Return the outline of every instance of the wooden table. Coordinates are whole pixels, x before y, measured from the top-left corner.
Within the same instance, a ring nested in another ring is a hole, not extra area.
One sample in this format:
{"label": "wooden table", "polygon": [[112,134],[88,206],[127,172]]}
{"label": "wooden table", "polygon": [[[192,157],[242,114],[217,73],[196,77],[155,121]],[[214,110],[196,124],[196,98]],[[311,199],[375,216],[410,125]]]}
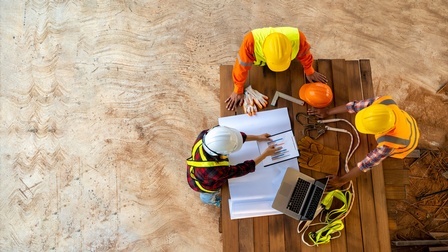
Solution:
{"label": "wooden table", "polygon": [[[220,228],[223,240],[223,251],[327,251],[340,252],[351,251],[355,252],[366,251],[391,251],[388,222],[383,172],[382,166],[380,165],[369,172],[363,174],[354,181],[355,187],[355,198],[354,205],[350,213],[344,220],[345,228],[339,238],[333,240],[328,244],[317,247],[309,247],[301,241],[301,234],[297,234],[297,221],[285,215],[278,215],[234,220],[230,219],[228,199],[230,198],[228,185],[223,186],[222,193],[221,224]],[[326,75],[329,81],[328,85],[334,90],[334,100],[332,106],[339,106],[353,100],[374,97],[370,65],[370,60],[352,60],[335,59],[331,60],[318,60],[314,62],[315,70]],[[290,68],[286,72],[276,73],[265,67],[253,67],[250,71],[246,85],[251,84],[253,88],[272,98],[277,90],[297,98],[299,89],[305,82],[304,72],[300,62],[293,61]],[[226,65],[220,67],[220,117],[243,113],[241,108],[237,111],[228,111],[225,107],[225,100],[233,90],[232,71],[232,66]],[[340,171],[344,172],[345,157],[349,147],[350,136],[346,134],[328,131],[317,140],[325,145],[340,151]],[[295,115],[299,112],[306,112],[307,107],[298,105],[279,97],[276,107],[268,106],[267,110],[287,106],[297,142],[302,136],[302,127],[295,119]],[[373,136],[361,135],[361,144],[350,161],[350,167],[354,167],[357,162],[363,159],[368,152],[376,147],[376,142]],[[326,175],[317,172],[301,169],[301,171],[316,178]],[[346,113],[336,116],[354,122],[354,115]],[[330,126],[351,130],[349,126],[345,123],[338,123]]]}

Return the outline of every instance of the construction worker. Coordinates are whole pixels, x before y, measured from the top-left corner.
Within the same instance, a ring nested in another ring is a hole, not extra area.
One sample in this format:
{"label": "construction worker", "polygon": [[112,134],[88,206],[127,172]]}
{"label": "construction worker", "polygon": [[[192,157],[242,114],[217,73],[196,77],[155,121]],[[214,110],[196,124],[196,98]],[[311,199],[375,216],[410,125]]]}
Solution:
{"label": "construction worker", "polygon": [[240,149],[245,141],[270,141],[270,135],[266,133],[261,135],[248,135],[235,129],[224,126],[217,126],[209,130],[202,131],[198,136],[192,148],[191,156],[187,161],[187,178],[189,186],[194,190],[200,192],[200,198],[204,203],[213,205],[220,206],[221,199],[219,195],[221,186],[229,179],[242,176],[255,171],[255,166],[267,157],[272,155],[281,148],[273,146],[268,147],[260,156],[252,160],[248,160],[242,163],[234,165],[230,165],[227,155]]}
{"label": "construction worker", "polygon": [[335,189],[340,187],[378,164],[387,157],[403,159],[417,147],[420,134],[415,119],[404,111],[400,110],[391,96],[377,96],[377,97],[364,100],[350,102],[345,105],[332,108],[312,108],[308,110],[308,114],[315,115],[319,118],[324,118],[330,115],[346,112],[351,113],[356,113],[355,122],[356,129],[360,132],[366,134],[374,134],[377,141],[377,147],[372,151],[361,161],[357,163],[357,167],[352,168],[349,172],[340,177],[336,175],[329,175],[330,179],[328,183],[328,189]]}
{"label": "construction worker", "polygon": [[292,60],[297,59],[301,62],[304,68],[307,79],[311,82],[317,81],[327,83],[327,78],[322,74],[316,72],[312,66],[313,61],[313,57],[309,50],[311,46],[307,43],[305,35],[295,27],[279,27],[275,28],[270,27],[266,28],[255,29],[245,35],[234,65],[232,74],[234,85],[234,89],[231,95],[225,100],[227,110],[234,110],[238,106],[242,106],[244,99],[244,84],[247,78],[248,72],[253,65],[260,66],[268,65],[269,69],[275,72],[281,72],[288,69]]}

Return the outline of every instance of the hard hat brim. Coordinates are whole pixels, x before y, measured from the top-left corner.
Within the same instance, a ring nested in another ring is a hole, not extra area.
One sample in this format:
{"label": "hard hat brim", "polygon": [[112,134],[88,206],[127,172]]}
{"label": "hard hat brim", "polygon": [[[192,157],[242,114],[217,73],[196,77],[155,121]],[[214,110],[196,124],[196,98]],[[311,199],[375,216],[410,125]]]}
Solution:
{"label": "hard hat brim", "polygon": [[289,60],[285,61],[281,64],[276,64],[267,60],[267,62],[266,63],[269,69],[275,72],[281,72],[285,71],[290,67],[291,61]]}

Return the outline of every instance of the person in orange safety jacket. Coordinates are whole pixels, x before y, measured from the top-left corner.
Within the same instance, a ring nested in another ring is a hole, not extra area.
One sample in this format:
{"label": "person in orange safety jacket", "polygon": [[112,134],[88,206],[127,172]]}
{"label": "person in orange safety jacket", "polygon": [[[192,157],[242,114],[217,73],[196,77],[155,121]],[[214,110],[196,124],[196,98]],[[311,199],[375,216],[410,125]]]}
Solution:
{"label": "person in orange safety jacket", "polygon": [[347,103],[347,104],[332,108],[325,108],[321,109],[315,108],[310,108],[307,114],[315,115],[319,118],[324,118],[328,116],[345,112],[352,113],[356,113],[355,121],[355,125],[358,131],[365,134],[370,134],[374,135],[377,142],[377,147],[369,153],[362,161],[358,162],[356,167],[352,168],[349,172],[339,177],[335,175],[330,176],[327,188],[332,189],[338,188],[363,173],[368,171],[388,157],[403,159],[417,147],[420,135],[416,120],[406,112],[399,108],[391,96],[378,96],[376,97]]}
{"label": "person in orange safety jacket", "polygon": [[303,66],[308,81],[312,82],[316,81],[318,82],[327,83],[327,78],[322,74],[316,72],[312,66],[313,61],[313,57],[310,51],[310,47],[304,35],[298,28],[289,27],[262,28],[255,29],[245,35],[244,39],[240,48],[234,65],[232,74],[234,85],[234,89],[231,95],[225,100],[227,110],[234,110],[238,106],[242,106],[244,99],[244,84],[252,65],[261,66],[267,65],[269,69],[275,72],[281,72],[288,69],[292,60],[296,59],[300,61]]}

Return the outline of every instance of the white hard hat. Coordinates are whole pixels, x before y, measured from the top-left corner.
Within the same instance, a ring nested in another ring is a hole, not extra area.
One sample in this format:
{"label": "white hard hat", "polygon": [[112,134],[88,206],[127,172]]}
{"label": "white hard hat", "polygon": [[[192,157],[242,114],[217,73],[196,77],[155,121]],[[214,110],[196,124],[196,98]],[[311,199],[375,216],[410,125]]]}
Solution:
{"label": "white hard hat", "polygon": [[242,147],[243,141],[242,135],[238,130],[224,126],[218,126],[211,129],[204,135],[203,140],[203,147],[205,151],[209,154],[213,156],[222,155],[227,155],[238,150]]}

